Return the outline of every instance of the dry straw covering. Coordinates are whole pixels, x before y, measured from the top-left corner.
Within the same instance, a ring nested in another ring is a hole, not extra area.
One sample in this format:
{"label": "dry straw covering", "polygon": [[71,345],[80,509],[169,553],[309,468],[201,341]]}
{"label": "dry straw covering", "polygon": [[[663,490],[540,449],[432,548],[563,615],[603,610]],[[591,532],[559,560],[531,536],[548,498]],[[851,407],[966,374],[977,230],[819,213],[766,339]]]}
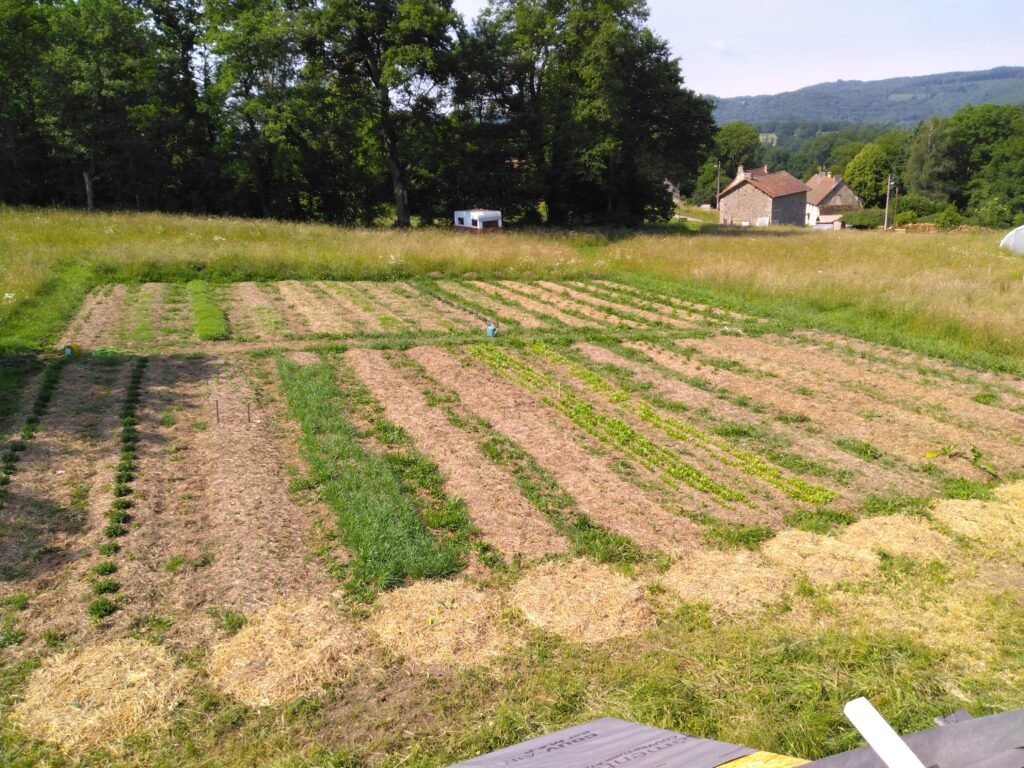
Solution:
{"label": "dry straw covering", "polygon": [[855,546],[868,551],[884,551],[891,555],[901,555],[920,560],[943,560],[951,554],[954,545],[950,539],[935,530],[926,518],[898,515],[888,517],[863,519],[851,525],[842,531],[839,538],[844,544]]}
{"label": "dry straw covering", "polygon": [[166,726],[171,712],[183,697],[191,675],[177,666],[162,648],[132,639],[122,639],[109,644],[60,654],[47,659],[30,679],[22,700],[13,708],[12,719],[34,737],[55,742],[72,754],[78,754],[92,748],[103,747],[117,751],[126,736]]}
{"label": "dry straw covering", "polygon": [[866,548],[838,537],[824,536],[798,530],[787,530],[779,533],[762,545],[762,553],[769,562],[780,567],[804,573],[813,584],[828,584],[841,581],[854,581],[866,578],[876,571],[880,561],[878,555],[870,548]]}
{"label": "dry straw covering", "polygon": [[745,551],[696,550],[668,570],[661,579],[664,585],[688,602],[706,602],[714,612],[733,614],[760,609],[780,600],[793,581],[792,572],[768,565],[758,553]]}
{"label": "dry straw covering", "polygon": [[378,610],[371,619],[370,625],[388,647],[421,665],[482,665],[500,653],[514,640],[500,616],[501,606],[496,597],[462,581],[422,581],[380,596],[377,601]]}
{"label": "dry straw covering", "polygon": [[944,500],[936,503],[932,510],[933,518],[957,532],[981,542],[987,547],[1012,556],[1018,560],[1024,560],[1024,481],[997,488],[993,501],[974,501]]}
{"label": "dry straw covering", "polygon": [[511,594],[512,601],[530,622],[542,629],[581,643],[597,643],[615,637],[637,634],[655,626],[655,616],[643,597],[639,585],[623,575],[581,559],[568,562],[553,561],[540,565],[525,575],[514,587]]}
{"label": "dry straw covering", "polygon": [[271,606],[265,614],[254,619],[235,635],[213,647],[208,670],[214,684],[247,705],[255,707],[271,706],[321,691],[324,684],[343,678],[352,671],[363,645],[356,629],[348,623],[327,603],[310,603]]}

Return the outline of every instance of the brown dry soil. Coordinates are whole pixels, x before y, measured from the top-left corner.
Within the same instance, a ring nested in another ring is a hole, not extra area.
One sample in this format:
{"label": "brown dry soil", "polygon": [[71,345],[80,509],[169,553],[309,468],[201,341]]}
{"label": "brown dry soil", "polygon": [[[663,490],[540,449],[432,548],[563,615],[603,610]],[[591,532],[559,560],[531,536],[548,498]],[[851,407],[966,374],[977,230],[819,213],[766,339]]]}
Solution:
{"label": "brown dry soil", "polygon": [[463,431],[451,425],[443,413],[429,406],[425,397],[417,388],[401,379],[399,372],[392,368],[380,352],[368,350],[351,350],[345,357],[382,406],[388,420],[405,429],[445,476],[445,492],[466,502],[472,521],[481,531],[486,541],[507,558],[530,558],[569,551],[567,543],[520,493],[512,477],[497,467],[482,454],[474,440]]}
{"label": "brown dry soil", "polygon": [[596,455],[597,447],[567,419],[542,405],[526,392],[489,374],[479,366],[462,363],[445,351],[434,348],[417,348],[409,353],[433,379],[457,393],[465,405],[492,424],[497,430],[529,451],[538,464],[554,476],[562,488],[576,500],[581,511],[594,522],[631,539],[641,546],[651,550],[684,551],[700,536],[697,526],[690,521],[663,509],[650,495],[615,475],[610,465],[612,457]]}

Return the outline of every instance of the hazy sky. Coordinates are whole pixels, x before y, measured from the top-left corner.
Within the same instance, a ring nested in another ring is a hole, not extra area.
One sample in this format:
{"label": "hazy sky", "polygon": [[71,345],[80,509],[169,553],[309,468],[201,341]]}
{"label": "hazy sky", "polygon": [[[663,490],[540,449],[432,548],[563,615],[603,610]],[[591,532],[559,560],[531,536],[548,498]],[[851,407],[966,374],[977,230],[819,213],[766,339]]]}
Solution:
{"label": "hazy sky", "polygon": [[[684,2],[669,0],[648,0],[651,28],[668,42],[680,61],[687,86],[701,93],[726,97],[777,93],[834,80],[874,80],[892,77],[987,69],[997,66],[1024,66],[1024,0],[856,0],[852,2],[772,3],[759,0]],[[454,0],[455,7],[470,21],[485,4],[486,0]]]}

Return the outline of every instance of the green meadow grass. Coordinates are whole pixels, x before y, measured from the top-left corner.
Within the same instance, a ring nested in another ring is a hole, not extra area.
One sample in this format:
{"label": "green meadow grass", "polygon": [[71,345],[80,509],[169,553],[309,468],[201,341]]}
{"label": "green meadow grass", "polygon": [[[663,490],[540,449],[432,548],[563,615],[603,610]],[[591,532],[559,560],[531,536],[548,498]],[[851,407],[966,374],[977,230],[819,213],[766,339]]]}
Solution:
{"label": "green meadow grass", "polygon": [[203,340],[221,340],[229,338],[230,330],[226,314],[216,301],[211,288],[207,282],[200,280],[192,280],[187,285],[187,290],[192,310],[194,323],[194,331],[197,337]]}
{"label": "green meadow grass", "polygon": [[[336,514],[341,542],[353,553],[353,561],[347,566],[350,590],[356,594],[370,596],[376,591],[400,586],[409,579],[447,577],[464,567],[463,553],[455,540],[432,534],[419,513],[412,493],[403,488],[402,475],[386,455],[371,452],[361,445],[359,433],[346,418],[348,400],[339,388],[335,368],[327,363],[301,365],[279,358],[278,369],[290,412],[301,426],[300,446],[311,471],[311,482],[321,488],[322,497]],[[440,521],[447,527],[452,521],[446,518]],[[448,511],[460,518],[458,509]]]}

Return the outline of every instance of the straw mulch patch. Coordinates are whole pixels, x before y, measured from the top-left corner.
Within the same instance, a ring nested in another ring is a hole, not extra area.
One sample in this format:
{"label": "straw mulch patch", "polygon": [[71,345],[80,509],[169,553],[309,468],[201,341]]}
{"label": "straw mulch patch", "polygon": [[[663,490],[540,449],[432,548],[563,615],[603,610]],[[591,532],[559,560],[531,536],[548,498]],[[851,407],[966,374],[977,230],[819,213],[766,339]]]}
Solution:
{"label": "straw mulch patch", "polygon": [[798,530],[787,530],[779,533],[762,545],[761,552],[768,561],[796,572],[803,572],[813,584],[826,584],[842,581],[853,581],[865,578],[875,572],[881,560],[875,552],[839,538],[824,536]]}
{"label": "straw mulch patch", "polygon": [[235,635],[214,647],[209,664],[210,679],[219,687],[247,705],[255,707],[270,706],[319,692],[324,684],[346,677],[354,668],[363,643],[356,629],[347,623],[327,603],[272,606],[264,615],[254,619]]}
{"label": "straw mulch patch", "polygon": [[759,554],[747,551],[698,550],[669,569],[661,578],[663,584],[688,602],[706,602],[713,611],[730,614],[760,609],[779,600],[794,580],[792,574],[782,569],[768,565]]}
{"label": "straw mulch patch", "polygon": [[380,596],[377,601],[379,609],[370,620],[370,626],[391,649],[422,665],[483,665],[500,653],[514,640],[502,625],[500,604],[496,598],[464,582],[453,581],[422,581]]}
{"label": "straw mulch patch", "polygon": [[1016,483],[997,489],[993,501],[976,501],[942,500],[933,505],[932,514],[934,518],[959,533],[982,542],[993,549],[1011,555],[1019,560],[1024,559],[1024,483]]}
{"label": "straw mulch patch", "polygon": [[925,518],[895,515],[890,517],[863,519],[851,525],[841,532],[839,538],[843,543],[871,551],[884,551],[892,555],[901,555],[920,560],[942,560],[950,555],[954,547],[953,542],[947,537],[936,531]]}
{"label": "straw mulch patch", "polygon": [[70,753],[78,754],[92,748],[103,747],[116,751],[126,737],[147,730],[165,727],[171,712],[184,696],[191,675],[178,667],[162,648],[132,639],[122,639],[106,645],[64,653],[47,659],[30,679],[22,700],[13,709],[11,717],[33,737],[55,742]]}
{"label": "straw mulch patch", "polygon": [[529,621],[542,629],[581,643],[597,643],[615,637],[638,634],[655,626],[655,618],[652,610],[643,598],[640,586],[624,576],[579,558],[571,562],[550,562],[542,564],[525,575],[512,589],[511,596],[513,602]]}

